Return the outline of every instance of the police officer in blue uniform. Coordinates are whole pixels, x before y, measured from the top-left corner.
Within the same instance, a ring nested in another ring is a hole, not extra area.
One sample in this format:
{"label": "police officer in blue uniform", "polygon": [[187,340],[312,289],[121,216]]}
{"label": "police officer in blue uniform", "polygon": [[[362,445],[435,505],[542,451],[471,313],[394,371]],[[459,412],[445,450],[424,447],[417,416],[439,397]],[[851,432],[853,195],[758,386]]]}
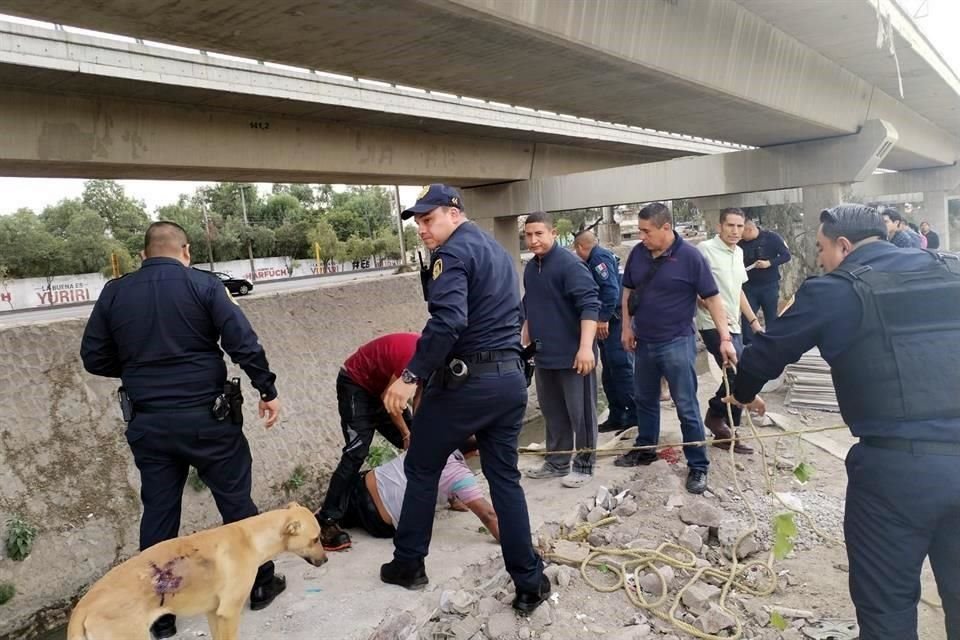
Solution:
{"label": "police officer in blue uniform", "polygon": [[434,183],[421,192],[414,206],[402,213],[404,220],[415,216],[422,242],[433,252],[427,295],[430,317],[418,341],[415,353],[401,377],[384,394],[384,404],[391,413],[402,411],[420,383],[424,386],[404,467],[408,482],[394,543],[394,560],[380,567],[382,581],[412,589],[428,583],[424,562],[429,549],[440,474],[448,455],[472,435],[476,434],[482,467],[500,524],[501,544],[505,565],[517,588],[513,607],[522,612],[532,612],[548,595],[551,589],[542,564],[532,545],[528,512],[518,469],[518,439],[527,398],[526,383],[521,356],[521,301],[518,277],[511,257],[502,246],[466,218],[460,193],[448,186]]}
{"label": "police officer in blue uniform", "polygon": [[797,292],[794,305],[744,350],[733,393],[736,403],[762,410],[763,402],[755,397],[765,383],[815,345],[829,364],[842,416],[860,442],[851,449],[846,460],[848,479],[844,527],[849,564],[850,589],[860,626],[860,640],[916,639],[921,567],[929,555],[943,604],[949,640],[960,640],[960,378],[960,264],[957,257],[895,247],[887,242],[883,219],[875,209],[861,205],[842,205],[821,212],[818,245],[820,263],[828,275],[807,280]]}
{"label": "police officer in blue uniform", "polygon": [[[276,422],[280,407],[274,379],[262,346],[242,311],[216,276],[190,268],[189,238],[180,226],[170,222],[155,222],[146,231],[142,266],[138,271],[108,283],[97,300],[82,338],[81,355],[85,369],[95,375],[121,379],[126,436],[141,475],[143,512],[140,528],[140,550],[179,535],[182,494],[191,465],[210,489],[225,524],[256,515],[258,511],[251,498],[251,453],[241,425],[242,415],[236,402],[234,416],[228,415],[230,397],[223,397],[227,372],[220,345],[247,374],[260,394],[259,412],[269,429]],[[251,593],[251,609],[264,609],[285,587],[283,576],[275,575],[272,561],[261,566]],[[155,622],[151,630],[158,639],[176,635],[175,616],[165,614]]]}
{"label": "police officer in blue uniform", "polygon": [[625,350],[619,337],[622,332],[621,303],[622,289],[617,257],[611,252],[600,245],[594,231],[586,230],[577,234],[574,240],[574,250],[581,259],[585,261],[598,287],[601,304],[597,330],[602,366],[601,382],[608,403],[609,411],[607,420],[599,425],[599,432],[621,431],[637,424],[636,407],[634,396],[634,355]]}

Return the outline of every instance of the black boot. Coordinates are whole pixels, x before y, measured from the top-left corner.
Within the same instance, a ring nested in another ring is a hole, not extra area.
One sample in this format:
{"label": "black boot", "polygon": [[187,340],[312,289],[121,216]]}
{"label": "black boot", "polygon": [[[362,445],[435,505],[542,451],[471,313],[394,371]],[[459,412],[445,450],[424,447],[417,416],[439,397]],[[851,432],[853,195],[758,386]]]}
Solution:
{"label": "black boot", "polygon": [[176,621],[176,616],[172,614],[165,614],[156,619],[152,625],[150,630],[154,637],[160,640],[173,637],[177,634]]}
{"label": "black boot", "polygon": [[538,591],[534,592],[518,590],[512,604],[513,608],[522,613],[527,614],[531,613],[550,596],[551,588],[550,582],[546,575],[542,575]]}
{"label": "black boot", "polygon": [[281,594],[286,588],[286,582],[283,575],[275,574],[269,579],[260,584],[255,584],[250,595],[250,606],[251,610],[260,610],[265,608],[271,604],[277,596]]}
{"label": "black boot", "polygon": [[425,567],[422,560],[418,563],[406,563],[394,560],[381,566],[380,575],[381,579],[384,583],[397,585],[409,589],[419,589],[426,585],[429,581],[425,571]]}
{"label": "black boot", "polygon": [[658,459],[658,455],[652,450],[633,450],[616,458],[614,462],[615,466],[622,467],[632,467],[651,464]]}

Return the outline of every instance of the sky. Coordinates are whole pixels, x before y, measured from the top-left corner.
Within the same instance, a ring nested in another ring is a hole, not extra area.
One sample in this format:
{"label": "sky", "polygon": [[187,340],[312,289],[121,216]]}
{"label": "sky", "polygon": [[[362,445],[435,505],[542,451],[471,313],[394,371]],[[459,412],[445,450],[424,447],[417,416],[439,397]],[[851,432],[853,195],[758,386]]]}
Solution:
{"label": "sky", "polygon": [[[913,16],[918,25],[952,68],[960,74],[960,38],[956,38],[956,28],[960,21],[960,0],[897,0],[902,7]],[[66,198],[79,197],[82,192],[84,179],[21,178],[0,178],[0,215],[11,213],[22,207],[30,208],[39,213],[46,207]],[[202,182],[132,180],[119,180],[129,195],[144,201],[151,215],[157,207],[175,202],[180,193],[191,193],[199,186],[210,183]],[[403,205],[411,205],[421,186],[400,187],[400,198]],[[271,183],[257,185],[262,193],[270,191]]]}

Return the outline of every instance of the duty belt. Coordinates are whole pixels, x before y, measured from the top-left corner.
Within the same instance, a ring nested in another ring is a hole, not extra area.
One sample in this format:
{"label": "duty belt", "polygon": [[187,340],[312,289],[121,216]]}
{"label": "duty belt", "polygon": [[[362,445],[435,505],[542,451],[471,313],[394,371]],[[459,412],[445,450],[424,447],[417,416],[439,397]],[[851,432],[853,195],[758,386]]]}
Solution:
{"label": "duty belt", "polygon": [[520,358],[520,352],[514,349],[507,349],[505,350],[495,350],[479,352],[461,356],[455,356],[451,359],[458,359],[470,365],[485,363],[496,363]]}
{"label": "duty belt", "polygon": [[915,454],[928,455],[939,455],[960,456],[960,442],[948,442],[917,440],[887,437],[862,437],[860,442],[867,446],[907,452]]}

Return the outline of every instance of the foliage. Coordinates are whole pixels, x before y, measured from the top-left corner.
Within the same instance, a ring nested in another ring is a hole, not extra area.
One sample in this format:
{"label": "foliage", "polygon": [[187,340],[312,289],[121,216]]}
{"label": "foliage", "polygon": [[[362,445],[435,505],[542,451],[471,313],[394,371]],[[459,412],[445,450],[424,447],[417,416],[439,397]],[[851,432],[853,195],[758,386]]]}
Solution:
{"label": "foliage", "polygon": [[772,626],[781,631],[786,631],[788,624],[782,615],[777,611],[772,611],[770,618],[770,622]]}
{"label": "foliage", "polygon": [[793,540],[798,532],[794,519],[794,514],[790,512],[775,515],[773,528],[774,538],[774,545],[773,549],[776,559],[781,560],[787,556],[794,548]]}
{"label": "foliage", "polygon": [[35,528],[18,516],[14,516],[7,521],[7,528],[5,544],[6,552],[9,557],[16,561],[22,561],[30,554],[37,532]]}
{"label": "foliage", "polygon": [[301,465],[297,465],[291,473],[290,477],[281,484],[281,486],[286,493],[291,493],[300,489],[307,483],[307,471],[305,467]]}
{"label": "foliage", "polygon": [[0,583],[0,605],[6,604],[8,602],[15,596],[16,592],[15,586],[11,583],[7,582],[2,582],[4,583]]}
{"label": "foliage", "polygon": [[565,243],[572,239],[574,227],[573,222],[566,218],[560,218],[555,221],[555,226],[559,240],[563,243]]}
{"label": "foliage", "polygon": [[[198,188],[193,194],[185,194],[155,211],[155,219],[172,221],[184,227],[190,241],[191,258],[197,263],[247,259],[249,245],[255,258],[282,255],[294,261],[314,258],[314,242],[318,243],[325,272],[339,256],[349,261],[373,259],[377,266],[400,256],[395,207],[391,192],[381,187],[353,187],[336,192],[331,185],[275,184],[271,193],[260,195],[255,184],[224,182]],[[95,272],[112,277],[112,255],[116,255],[122,273],[137,269],[145,231],[150,222],[144,203],[128,196],[121,185],[111,180],[87,180],[81,198],[66,199],[44,209],[39,215],[27,208],[0,218],[0,259],[10,278],[46,277]],[[407,225],[403,231],[408,250],[415,250],[418,245],[416,227]],[[243,221],[244,203],[248,222]]]}
{"label": "foliage", "polygon": [[371,444],[368,455],[366,459],[366,464],[368,468],[376,468],[395,458],[399,453],[395,447],[387,441],[378,435],[375,441]]}
{"label": "foliage", "polygon": [[201,492],[207,488],[207,486],[203,480],[199,476],[197,469],[193,467],[190,467],[188,475],[187,484],[196,492]]}
{"label": "foliage", "polygon": [[794,468],[793,473],[794,476],[801,485],[807,483],[813,474],[813,466],[806,462],[801,462]]}

